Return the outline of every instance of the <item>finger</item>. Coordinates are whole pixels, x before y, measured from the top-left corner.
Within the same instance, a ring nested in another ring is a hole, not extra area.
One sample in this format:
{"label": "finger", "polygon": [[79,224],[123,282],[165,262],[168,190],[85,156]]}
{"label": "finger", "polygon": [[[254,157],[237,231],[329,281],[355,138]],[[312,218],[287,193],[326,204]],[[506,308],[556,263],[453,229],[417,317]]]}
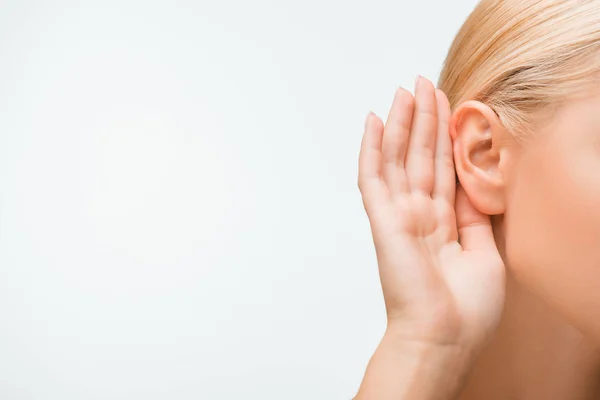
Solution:
{"label": "finger", "polygon": [[496,249],[496,246],[493,233],[490,217],[482,213],[475,208],[469,199],[463,187],[459,184],[456,191],[456,210],[457,226],[460,243],[464,251],[474,251]]}
{"label": "finger", "polygon": [[359,157],[358,185],[365,203],[365,208],[369,208],[370,203],[385,196],[386,187],[382,175],[382,141],[384,129],[381,119],[371,112],[365,120],[365,130],[363,135]]}
{"label": "finger", "polygon": [[435,92],[436,97],[438,116],[438,128],[435,152],[434,177],[434,186],[432,194],[432,198],[441,198],[448,201],[452,205],[454,204],[456,188],[456,177],[453,159],[453,152],[452,141],[449,131],[449,123],[451,112],[448,100],[444,93],[437,88]]}
{"label": "finger", "polygon": [[383,163],[383,178],[392,196],[407,191],[408,187],[404,167],[404,160],[408,145],[410,129],[414,107],[414,99],[411,93],[400,87],[396,92],[385,126],[382,145]]}
{"label": "finger", "polygon": [[434,185],[434,159],[438,126],[437,119],[437,109],[434,85],[422,76],[417,79],[415,94],[415,106],[413,120],[405,165],[406,174],[410,190],[419,190],[430,195]]}

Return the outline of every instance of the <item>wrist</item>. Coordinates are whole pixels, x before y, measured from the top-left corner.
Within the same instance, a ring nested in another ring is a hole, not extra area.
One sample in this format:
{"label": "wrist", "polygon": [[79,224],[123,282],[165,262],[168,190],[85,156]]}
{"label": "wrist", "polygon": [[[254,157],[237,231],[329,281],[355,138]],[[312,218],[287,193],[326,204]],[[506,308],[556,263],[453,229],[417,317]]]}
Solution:
{"label": "wrist", "polygon": [[389,326],[370,362],[357,398],[398,399],[444,400],[456,398],[462,388],[471,368],[474,351],[458,343],[442,343],[405,337],[402,330],[397,330]]}
{"label": "wrist", "polygon": [[458,335],[447,336],[437,333],[425,334],[420,331],[418,335],[399,324],[388,323],[387,327],[380,344],[391,348],[395,348],[399,351],[403,350],[420,359],[422,358],[442,361],[447,360],[454,360],[462,362],[466,362],[476,353],[475,344],[471,345],[468,340],[464,340]]}

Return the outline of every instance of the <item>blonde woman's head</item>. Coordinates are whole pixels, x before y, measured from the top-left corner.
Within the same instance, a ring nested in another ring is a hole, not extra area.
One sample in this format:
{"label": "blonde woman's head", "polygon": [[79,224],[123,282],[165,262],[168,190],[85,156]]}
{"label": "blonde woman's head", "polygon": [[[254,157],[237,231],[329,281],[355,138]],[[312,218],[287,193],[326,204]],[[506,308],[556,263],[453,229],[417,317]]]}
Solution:
{"label": "blonde woman's head", "polygon": [[446,93],[453,108],[465,100],[479,100],[497,112],[503,125],[515,135],[522,135],[537,127],[536,123],[542,121],[570,96],[581,94],[582,90],[598,83],[597,79],[600,74],[600,2],[580,0],[482,0],[458,32],[449,52],[437,86]]}
{"label": "blonde woman's head", "polygon": [[511,271],[518,280],[560,311],[581,329],[600,339],[600,178],[600,0],[482,0],[470,15],[453,42],[437,84],[448,96],[453,112],[451,124],[457,173],[473,204],[482,211],[495,217],[498,241]]}

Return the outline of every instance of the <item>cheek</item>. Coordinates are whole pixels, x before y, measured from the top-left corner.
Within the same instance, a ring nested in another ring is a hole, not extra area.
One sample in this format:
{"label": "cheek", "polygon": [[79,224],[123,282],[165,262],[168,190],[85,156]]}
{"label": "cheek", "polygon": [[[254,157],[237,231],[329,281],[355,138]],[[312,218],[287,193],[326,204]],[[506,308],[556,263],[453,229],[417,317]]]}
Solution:
{"label": "cheek", "polygon": [[[575,160],[566,160],[559,158],[565,151],[524,162],[520,165],[517,178],[513,182],[505,217],[506,246],[507,262],[516,279],[553,306],[579,328],[600,339],[600,157]],[[553,160],[553,164],[544,163],[542,159]]]}

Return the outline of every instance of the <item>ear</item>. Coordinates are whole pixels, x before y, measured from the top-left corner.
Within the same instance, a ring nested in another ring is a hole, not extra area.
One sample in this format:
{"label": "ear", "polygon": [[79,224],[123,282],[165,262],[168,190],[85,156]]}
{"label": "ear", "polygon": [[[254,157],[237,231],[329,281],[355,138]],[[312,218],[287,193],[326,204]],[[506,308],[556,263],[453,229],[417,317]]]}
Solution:
{"label": "ear", "polygon": [[463,103],[456,109],[450,121],[450,133],[453,139],[453,146],[455,166],[460,183],[474,206],[481,212],[488,215],[504,214],[505,209],[505,179],[506,175],[502,169],[504,152],[502,146],[506,141],[508,133],[502,125],[498,115],[488,106],[478,101],[471,100]]}

